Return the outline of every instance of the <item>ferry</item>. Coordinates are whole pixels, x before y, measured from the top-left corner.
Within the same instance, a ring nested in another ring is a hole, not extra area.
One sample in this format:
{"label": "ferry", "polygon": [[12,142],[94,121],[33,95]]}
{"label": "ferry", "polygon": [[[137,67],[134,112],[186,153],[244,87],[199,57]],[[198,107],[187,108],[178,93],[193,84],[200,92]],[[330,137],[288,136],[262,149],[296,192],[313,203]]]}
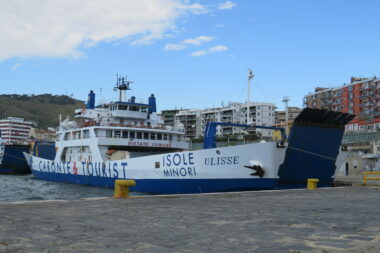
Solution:
{"label": "ferry", "polygon": [[152,94],[148,99],[148,103],[137,102],[134,96],[127,100],[126,93],[132,82],[123,77],[118,77],[115,88],[119,93],[119,101],[107,103],[95,107],[95,93],[90,91],[85,109],[74,110],[77,121],[64,120],[59,127],[55,159],[45,159],[24,153],[34,176],[40,179],[52,181],[113,188],[116,179],[133,179],[137,184],[129,190],[154,194],[175,194],[274,189],[304,187],[308,178],[318,178],[320,186],[327,186],[332,184],[336,167],[341,165],[337,162],[345,126],[354,116],[346,113],[308,108],[304,109],[295,120],[288,138],[284,134],[281,141],[260,142],[242,145],[217,148],[215,135],[218,125],[226,125],[244,127],[267,128],[284,131],[275,127],[239,125],[225,122],[211,122],[206,126],[204,148],[200,150],[189,150],[189,144],[184,135],[184,125],[177,121],[173,127],[164,126],[161,118],[156,113],[156,97]]}

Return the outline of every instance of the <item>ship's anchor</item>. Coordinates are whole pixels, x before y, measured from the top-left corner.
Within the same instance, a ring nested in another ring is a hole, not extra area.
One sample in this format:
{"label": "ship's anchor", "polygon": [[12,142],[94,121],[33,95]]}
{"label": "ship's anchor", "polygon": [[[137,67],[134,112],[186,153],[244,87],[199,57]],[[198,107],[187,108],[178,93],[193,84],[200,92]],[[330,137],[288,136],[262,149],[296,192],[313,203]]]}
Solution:
{"label": "ship's anchor", "polygon": [[264,176],[265,172],[263,168],[259,165],[254,165],[252,166],[243,166],[245,167],[253,170],[256,172],[249,174],[252,176],[259,176],[261,178]]}

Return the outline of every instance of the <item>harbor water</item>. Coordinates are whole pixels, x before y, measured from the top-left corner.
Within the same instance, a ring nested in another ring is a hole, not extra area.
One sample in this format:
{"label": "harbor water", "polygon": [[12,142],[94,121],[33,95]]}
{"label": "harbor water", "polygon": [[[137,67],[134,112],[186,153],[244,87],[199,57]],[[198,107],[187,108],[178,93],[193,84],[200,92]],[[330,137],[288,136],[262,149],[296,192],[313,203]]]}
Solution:
{"label": "harbor water", "polygon": [[68,184],[38,180],[31,175],[0,175],[0,202],[2,202],[40,200],[47,200],[78,199],[96,197],[109,197],[113,196],[113,189],[108,189],[97,187],[93,187],[80,185]]}

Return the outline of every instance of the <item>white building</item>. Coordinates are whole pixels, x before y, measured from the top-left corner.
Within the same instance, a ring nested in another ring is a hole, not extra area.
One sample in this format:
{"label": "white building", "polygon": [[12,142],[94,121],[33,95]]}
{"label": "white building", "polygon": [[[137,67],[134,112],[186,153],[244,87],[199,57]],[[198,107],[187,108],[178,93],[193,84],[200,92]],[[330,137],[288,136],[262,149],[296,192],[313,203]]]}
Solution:
{"label": "white building", "polygon": [[[256,125],[265,126],[271,126],[275,125],[275,106],[273,103],[251,102],[245,103],[230,103],[228,106],[219,108],[211,108],[196,110],[189,110],[179,111],[175,116],[175,120],[179,120],[184,124],[186,135],[187,137],[196,138],[204,135],[204,132],[207,122],[226,122],[240,124],[246,124],[254,126]],[[219,126],[218,128],[217,135],[222,136],[228,134],[238,134],[247,130],[239,127]],[[262,129],[258,129],[255,131],[259,133],[264,137],[272,137],[273,130]]]}
{"label": "white building", "polygon": [[28,121],[25,121],[23,118],[9,117],[6,119],[0,120],[1,142],[3,144],[27,144],[28,142],[29,134],[31,130],[32,123]]}

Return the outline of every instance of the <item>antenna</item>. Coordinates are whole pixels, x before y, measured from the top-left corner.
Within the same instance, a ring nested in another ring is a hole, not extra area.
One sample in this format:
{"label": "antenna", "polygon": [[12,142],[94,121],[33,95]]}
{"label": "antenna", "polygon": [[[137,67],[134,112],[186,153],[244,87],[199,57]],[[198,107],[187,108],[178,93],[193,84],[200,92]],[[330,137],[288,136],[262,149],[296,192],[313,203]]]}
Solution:
{"label": "antenna", "polygon": [[126,90],[130,90],[129,85],[134,82],[127,80],[127,76],[123,77],[122,77],[117,74],[116,76],[117,78],[116,85],[114,88],[115,92],[117,90],[119,90],[119,101],[122,102],[126,102]]}
{"label": "antenna", "polygon": [[286,124],[285,129],[287,135],[288,133],[288,103],[290,100],[288,96],[284,96],[282,102],[284,102],[285,106],[285,120]]}
{"label": "antenna", "polygon": [[247,100],[247,124],[250,124],[250,101],[251,85],[251,80],[253,79],[254,75],[252,69],[248,68],[248,83]]}
{"label": "antenna", "polygon": [[248,89],[247,94],[248,92],[247,97],[247,102],[250,102],[251,85],[251,80],[253,79],[254,75],[252,69],[248,68]]}

